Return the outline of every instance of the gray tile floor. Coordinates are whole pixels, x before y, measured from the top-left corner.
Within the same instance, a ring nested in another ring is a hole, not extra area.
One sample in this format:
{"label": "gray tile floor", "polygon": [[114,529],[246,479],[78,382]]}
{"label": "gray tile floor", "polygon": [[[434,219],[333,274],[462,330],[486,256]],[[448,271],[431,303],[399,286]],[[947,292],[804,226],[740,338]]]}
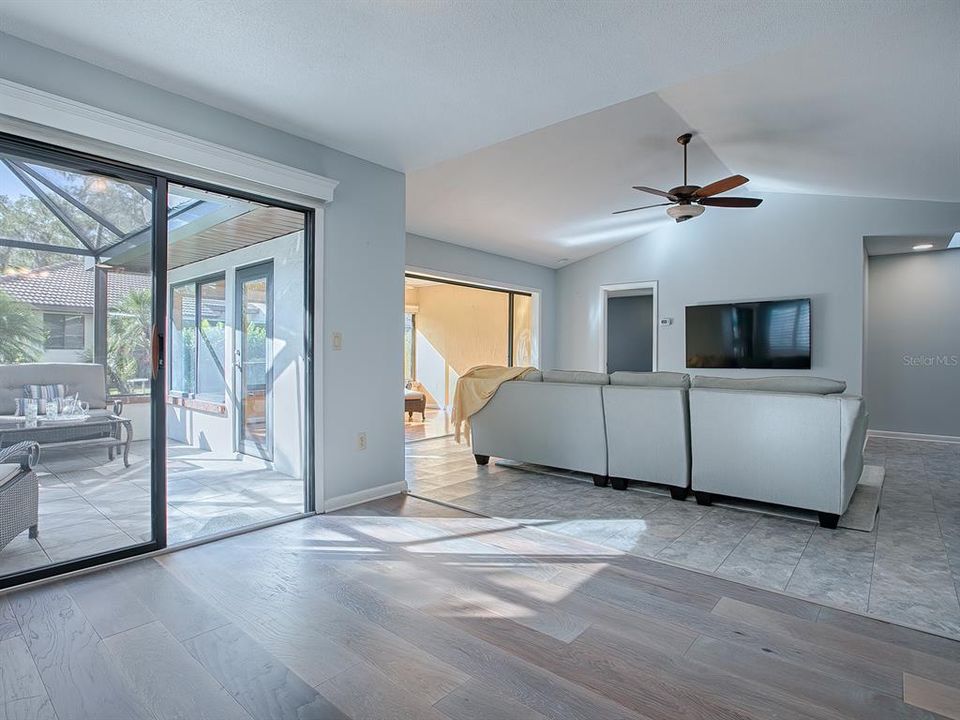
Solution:
{"label": "gray tile floor", "polygon": [[822,529],[813,522],[722,507],[701,508],[692,501],[678,502],[631,485],[627,492],[595,487],[588,479],[544,475],[491,462],[487,467],[476,466],[468,447],[456,445],[450,437],[407,445],[406,479],[411,493],[485,515],[515,520],[590,541],[623,552],[669,562],[762,588],[781,592],[959,639],[960,633],[960,445],[871,438],[867,447],[867,463],[885,466],[886,475],[877,523],[873,532]]}
{"label": "gray tile floor", "polygon": [[404,426],[405,442],[411,442],[448,436],[453,434],[453,425],[451,415],[445,411],[436,409],[427,409],[422,417],[419,413],[414,413],[412,418],[404,413]]}
{"label": "gray tile floor", "polygon": [[[44,451],[37,469],[40,487],[38,539],[30,539],[25,531],[0,551],[0,576],[135,544],[150,539],[150,515],[149,442],[143,441],[132,444],[129,469],[119,459],[108,462],[105,451]],[[261,461],[250,458],[221,457],[186,445],[168,446],[168,544],[175,544],[303,511],[303,481],[266,469]]]}

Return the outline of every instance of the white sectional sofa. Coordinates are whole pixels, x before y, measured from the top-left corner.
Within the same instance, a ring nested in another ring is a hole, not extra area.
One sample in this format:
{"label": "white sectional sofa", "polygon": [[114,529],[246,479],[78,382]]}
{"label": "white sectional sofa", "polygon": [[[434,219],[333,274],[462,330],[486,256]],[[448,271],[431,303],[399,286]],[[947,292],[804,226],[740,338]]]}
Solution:
{"label": "white sectional sofa", "polygon": [[607,485],[607,453],[604,423],[602,389],[609,382],[607,374],[584,372],[545,371],[528,374],[525,379],[504,383],[483,409],[471,418],[472,446],[478,464],[486,464],[491,456],[591,473],[597,485]]}
{"label": "white sectional sofa", "polygon": [[626,489],[628,480],[644,481],[668,486],[674,499],[684,500],[690,486],[690,441],[688,407],[689,375],[665,372],[651,373],[615,372],[610,375],[610,384],[602,388],[607,447],[608,471],[614,489]]}
{"label": "white sectional sofa", "polygon": [[473,450],[478,464],[486,464],[492,456],[591,473],[596,485],[625,489],[630,479],[666,485],[675,499],[684,500],[691,486],[699,503],[710,504],[715,494],[817,511],[823,527],[835,527],[849,502],[862,472],[867,416],[862,397],[842,394],[846,383],[803,376],[749,379],[694,377],[679,373],[602,373],[546,371],[503,384],[485,408],[471,418]]}
{"label": "white sectional sofa", "polygon": [[833,529],[845,511],[861,475],[868,414],[860,396],[844,395],[845,383],[805,377],[738,379],[695,377],[690,392],[690,412],[693,464],[692,487],[699,503],[710,504],[714,495],[730,496],[817,511],[822,525]]}

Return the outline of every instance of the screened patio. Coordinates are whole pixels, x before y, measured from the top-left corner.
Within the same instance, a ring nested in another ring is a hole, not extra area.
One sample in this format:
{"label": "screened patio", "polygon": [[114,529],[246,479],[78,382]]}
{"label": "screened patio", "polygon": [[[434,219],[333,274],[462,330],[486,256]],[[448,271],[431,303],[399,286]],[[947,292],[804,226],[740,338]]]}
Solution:
{"label": "screened patio", "polygon": [[[143,542],[151,537],[153,477],[165,486],[168,543],[177,543],[296,513],[304,510],[303,320],[304,316],[304,213],[206,190],[171,184],[165,196],[166,212],[154,212],[154,183],[134,176],[114,175],[91,163],[0,144],[0,385],[8,388],[0,403],[0,450],[23,437],[40,443],[38,537],[24,533],[0,549],[0,576]],[[111,426],[100,434],[119,442],[96,445],[77,430],[79,418],[99,415]],[[165,391],[153,401],[162,405],[167,437],[153,438],[152,393],[161,378]],[[154,224],[159,218],[167,225],[163,275],[156,273]],[[95,391],[75,378],[76,366],[101,368],[103,383]],[[165,445],[166,466],[153,468],[152,445]],[[39,392],[37,421],[25,417],[31,392]],[[157,292],[167,305],[166,318],[156,318]],[[165,351],[163,366],[153,351]],[[167,340],[155,346],[154,334]]]}

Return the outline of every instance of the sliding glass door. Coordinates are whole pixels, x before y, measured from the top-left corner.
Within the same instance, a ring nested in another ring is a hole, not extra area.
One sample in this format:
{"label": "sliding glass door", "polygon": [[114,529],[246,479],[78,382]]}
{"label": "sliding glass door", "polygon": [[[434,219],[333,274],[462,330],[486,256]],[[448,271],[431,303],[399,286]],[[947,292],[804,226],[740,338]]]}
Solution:
{"label": "sliding glass door", "polygon": [[307,209],[193,182],[0,134],[0,587],[11,586],[312,511],[312,384],[313,214]]}
{"label": "sliding glass door", "polygon": [[156,219],[163,216],[164,181],[150,174],[16,140],[0,140],[0,587],[121,558],[160,547],[163,542],[162,504],[163,484],[151,441],[162,428],[157,416],[159,352],[157,327],[163,314],[162,269],[155,262],[160,241]]}
{"label": "sliding glass door", "polygon": [[537,364],[539,355],[534,319],[535,300],[531,293],[481,286],[408,273],[405,277],[404,372],[405,393],[404,420],[405,439],[409,442],[452,434],[451,410],[458,380],[465,372],[479,365],[523,366]]}
{"label": "sliding glass door", "polygon": [[302,513],[310,509],[309,488],[310,367],[309,362],[309,213],[260,199],[183,184],[170,185],[170,197],[183,198],[184,212],[169,221],[167,248],[170,311],[167,324],[169,390],[166,397],[167,523],[170,543],[191,541]]}

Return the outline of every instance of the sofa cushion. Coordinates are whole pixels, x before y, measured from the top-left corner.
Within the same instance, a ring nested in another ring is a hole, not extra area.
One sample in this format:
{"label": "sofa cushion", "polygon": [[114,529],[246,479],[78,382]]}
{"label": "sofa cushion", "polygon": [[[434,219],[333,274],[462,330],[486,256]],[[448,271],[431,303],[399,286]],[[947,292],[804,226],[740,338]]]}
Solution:
{"label": "sofa cushion", "polygon": [[55,403],[57,408],[58,413],[62,411],[63,407],[63,398],[57,398],[47,399],[28,397],[15,399],[15,415],[23,418],[26,414],[26,403],[29,401],[35,402],[37,413],[40,417],[46,415],[48,404]]}
{"label": "sofa cushion", "polygon": [[585,371],[546,370],[542,372],[543,382],[600,385],[607,385],[610,383],[609,374]]}
{"label": "sofa cushion", "polygon": [[23,397],[41,400],[62,399],[66,397],[68,392],[66,386],[62,383],[54,383],[50,384],[25,384],[23,388]]}
{"label": "sofa cushion", "polygon": [[405,399],[425,399],[425,394],[421,392],[415,390],[409,389],[404,389]]}
{"label": "sofa cushion", "polygon": [[5,463],[0,465],[0,488],[18,478],[24,472],[19,463]]}
{"label": "sofa cushion", "polygon": [[665,372],[639,372],[617,371],[610,375],[610,385],[653,387],[669,387],[686,389],[690,388],[690,377],[687,373]]}
{"label": "sofa cushion", "polygon": [[102,409],[107,407],[105,372],[102,365],[91,363],[23,363],[19,364],[0,365],[0,414],[13,415],[15,411],[15,399],[23,396],[23,386],[29,384],[43,385],[61,383],[66,386],[68,396],[78,393],[81,401],[88,403],[91,409]]}
{"label": "sofa cushion", "polygon": [[735,378],[704,376],[698,375],[693,378],[692,383],[693,388],[707,388],[754,391],[818,394],[823,395],[842,393],[846,390],[846,382],[832,379],[806,376],[784,376],[753,378]]}
{"label": "sofa cushion", "polygon": [[529,382],[542,382],[544,378],[543,377],[543,372],[539,370],[533,370],[517,380]]}

